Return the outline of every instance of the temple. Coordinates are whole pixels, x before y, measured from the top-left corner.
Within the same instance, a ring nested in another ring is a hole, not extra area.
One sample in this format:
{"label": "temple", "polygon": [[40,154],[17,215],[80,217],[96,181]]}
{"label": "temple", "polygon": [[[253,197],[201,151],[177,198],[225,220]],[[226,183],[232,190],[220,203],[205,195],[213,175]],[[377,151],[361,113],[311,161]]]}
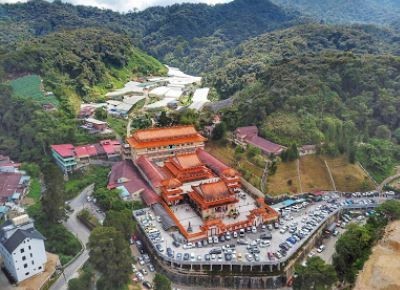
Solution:
{"label": "temple", "polygon": [[[204,149],[205,138],[198,133],[193,126],[179,126],[164,128],[153,128],[136,131],[127,141],[131,149],[132,162],[144,180],[149,184],[150,190],[143,191],[142,196],[143,200],[150,201],[149,206],[161,205],[156,207],[160,216],[168,216],[169,224],[171,220],[187,240],[195,240],[232,230],[260,224],[277,218],[277,213],[261,201],[256,202],[242,186],[241,178],[239,173],[213,156]],[[161,214],[162,210],[166,214]]]}
{"label": "temple", "polygon": [[152,160],[163,160],[178,153],[184,153],[193,152],[198,148],[204,148],[204,143],[207,139],[200,134],[199,134],[193,126],[174,126],[176,127],[156,128],[138,130],[130,137],[127,139],[127,143],[131,146],[131,155],[133,160],[137,159],[141,156],[146,156]]}
{"label": "temple", "polygon": [[209,219],[222,218],[227,215],[234,215],[237,213],[236,206],[238,200],[235,193],[232,189],[228,188],[224,181],[217,181],[217,182],[201,184],[193,187],[193,191],[189,193],[190,201],[196,210],[203,219]]}

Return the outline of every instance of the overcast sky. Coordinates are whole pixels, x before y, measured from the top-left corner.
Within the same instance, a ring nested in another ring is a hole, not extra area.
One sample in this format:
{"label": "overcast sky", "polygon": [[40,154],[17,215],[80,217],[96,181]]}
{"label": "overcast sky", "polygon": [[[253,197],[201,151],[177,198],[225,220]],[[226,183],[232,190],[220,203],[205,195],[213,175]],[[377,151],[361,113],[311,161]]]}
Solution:
{"label": "overcast sky", "polygon": [[[176,3],[181,3],[185,2],[198,3],[200,2],[209,4],[224,3],[231,1],[229,0],[61,0],[64,2],[68,2],[74,4],[86,5],[91,6],[96,6],[100,8],[104,8],[111,9],[117,11],[126,12],[131,9],[136,8],[140,10],[153,6],[160,5],[164,6],[169,5]],[[25,2],[28,0],[0,0],[0,3],[8,3]]]}

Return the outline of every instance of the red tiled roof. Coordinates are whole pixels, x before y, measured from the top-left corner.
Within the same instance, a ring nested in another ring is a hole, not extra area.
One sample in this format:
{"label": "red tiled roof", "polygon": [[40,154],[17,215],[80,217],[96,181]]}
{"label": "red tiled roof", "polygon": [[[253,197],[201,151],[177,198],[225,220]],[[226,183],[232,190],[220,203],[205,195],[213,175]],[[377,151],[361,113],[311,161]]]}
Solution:
{"label": "red tiled roof", "polygon": [[222,172],[230,167],[225,164],[212,155],[206,151],[202,149],[197,149],[196,153],[202,163],[203,163],[213,170],[213,171],[219,175],[223,173]]}
{"label": "red tiled roof", "polygon": [[272,142],[263,138],[256,136],[251,137],[253,138],[246,138],[246,142],[260,149],[266,153],[271,154],[271,153],[274,154],[280,153],[283,149],[284,148],[280,145]]}
{"label": "red tiled roof", "polygon": [[99,142],[106,153],[108,155],[118,153],[119,148],[121,143],[115,140],[103,140]]}
{"label": "red tiled roof", "polygon": [[87,157],[85,156],[89,157],[89,154],[86,148],[86,146],[79,146],[75,147],[75,155],[78,157]]}
{"label": "red tiled roof", "polygon": [[14,193],[20,188],[19,184],[22,177],[22,174],[18,173],[14,173],[4,172],[5,173],[0,173],[0,200],[4,202],[9,197]]}
{"label": "red tiled roof", "polygon": [[[114,188],[122,184],[122,183],[126,183],[135,179],[141,179],[140,175],[134,167],[131,161],[127,160],[124,160],[113,165],[109,176],[108,186],[106,186],[110,189]],[[124,182],[118,182],[122,180],[124,180]]]}
{"label": "red tiled roof", "polygon": [[140,156],[136,161],[137,166],[142,170],[152,184],[156,188],[161,186],[161,181],[165,179],[165,177],[160,170],[158,170],[157,166],[144,156]]}
{"label": "red tiled roof", "polygon": [[153,205],[157,203],[161,203],[162,202],[160,196],[157,195],[154,191],[150,190],[144,190],[141,194],[141,196],[143,200],[146,204],[148,206],[149,206]]}
{"label": "red tiled roof", "polygon": [[268,154],[279,154],[284,148],[284,147],[278,144],[272,142],[263,138],[258,136],[258,128],[255,126],[249,126],[245,127],[240,127],[235,130],[235,134],[241,138],[243,138],[247,143],[252,145],[260,149],[264,152]]}
{"label": "red tiled roof", "polygon": [[247,137],[251,137],[259,135],[258,134],[258,128],[255,126],[248,126],[244,127],[240,127],[235,130],[235,133],[241,137],[243,138]]}
{"label": "red tiled roof", "polygon": [[183,184],[176,178],[169,178],[171,179],[167,179],[162,181],[162,185],[168,188],[176,188],[181,186]]}
{"label": "red tiled roof", "polygon": [[223,169],[222,174],[228,177],[233,177],[238,176],[238,172],[235,170],[231,168],[228,168],[224,170]]}
{"label": "red tiled roof", "polygon": [[113,189],[119,186],[123,185],[130,194],[134,193],[142,190],[141,195],[143,199],[147,205],[151,205],[160,201],[160,199],[143,178],[137,168],[133,165],[132,161],[128,160],[124,160],[113,165],[110,175],[108,185],[108,189]]}
{"label": "red tiled roof", "polygon": [[190,154],[179,154],[172,158],[176,164],[181,165],[179,166],[183,169],[186,169],[198,166],[200,166],[203,164],[199,159],[196,153],[192,153]]}
{"label": "red tiled roof", "polygon": [[74,157],[74,150],[73,152],[74,146],[71,144],[60,144],[56,145],[51,145],[51,148],[58,154],[62,157]]}
{"label": "red tiled roof", "polygon": [[202,142],[206,141],[206,138],[199,134],[193,126],[177,126],[173,127],[154,128],[139,130],[134,133],[131,138],[127,138],[127,142],[134,148],[143,148],[165,146],[175,144],[180,144],[192,142]]}
{"label": "red tiled roof", "polygon": [[227,198],[231,196],[228,188],[224,182],[222,181],[217,181],[219,182],[209,183],[205,183],[194,187],[195,190],[200,194],[201,194],[205,201],[210,201]]}

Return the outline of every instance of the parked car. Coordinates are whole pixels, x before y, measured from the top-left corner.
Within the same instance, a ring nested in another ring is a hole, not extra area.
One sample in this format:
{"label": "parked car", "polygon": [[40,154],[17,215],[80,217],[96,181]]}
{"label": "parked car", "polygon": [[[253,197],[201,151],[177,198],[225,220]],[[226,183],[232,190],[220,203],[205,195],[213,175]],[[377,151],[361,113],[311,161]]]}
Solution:
{"label": "parked car", "polygon": [[153,288],[152,284],[148,281],[144,281],[143,284],[144,287],[148,289],[153,289]]}

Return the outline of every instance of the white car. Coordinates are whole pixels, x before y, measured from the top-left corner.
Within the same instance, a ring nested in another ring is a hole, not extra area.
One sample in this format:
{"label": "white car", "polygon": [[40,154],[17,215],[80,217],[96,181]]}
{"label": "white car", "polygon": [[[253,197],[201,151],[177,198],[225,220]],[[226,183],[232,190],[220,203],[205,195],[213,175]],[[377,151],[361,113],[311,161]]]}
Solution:
{"label": "white car", "polygon": [[233,233],[233,238],[236,238],[234,239],[238,238],[238,234],[235,230]]}
{"label": "white car", "polygon": [[251,229],[252,233],[257,233],[257,228],[254,226],[253,225]]}
{"label": "white car", "polygon": [[323,245],[321,245],[317,250],[318,253],[320,253],[324,251],[325,250],[325,246]]}

